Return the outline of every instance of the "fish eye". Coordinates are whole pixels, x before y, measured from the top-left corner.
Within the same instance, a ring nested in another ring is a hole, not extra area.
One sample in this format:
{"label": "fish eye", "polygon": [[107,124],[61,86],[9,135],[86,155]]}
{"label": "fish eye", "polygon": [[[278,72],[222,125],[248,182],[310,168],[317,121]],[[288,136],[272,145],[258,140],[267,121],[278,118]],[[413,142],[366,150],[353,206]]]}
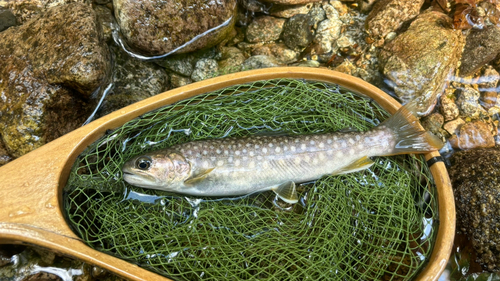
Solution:
{"label": "fish eye", "polygon": [[151,159],[147,157],[141,157],[136,160],[136,167],[141,170],[148,170],[150,168],[151,164]]}

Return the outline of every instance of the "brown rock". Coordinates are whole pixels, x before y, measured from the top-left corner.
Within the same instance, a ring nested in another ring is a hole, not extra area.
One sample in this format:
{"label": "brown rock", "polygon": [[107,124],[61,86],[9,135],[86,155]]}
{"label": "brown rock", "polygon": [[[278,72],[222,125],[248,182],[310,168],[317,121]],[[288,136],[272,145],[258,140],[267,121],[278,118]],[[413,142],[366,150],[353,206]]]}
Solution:
{"label": "brown rock", "polygon": [[444,123],[444,118],[441,114],[437,113],[433,113],[425,117],[420,120],[422,125],[426,130],[431,132],[435,134],[439,133],[440,130]]}
{"label": "brown rock", "polygon": [[102,31],[96,23],[95,13],[89,6],[78,3],[74,3],[49,9],[40,18],[31,20],[20,26],[10,28],[0,34],[0,92],[2,92],[2,103],[0,103],[0,131],[5,145],[11,156],[18,157],[80,126],[89,115],[94,105],[90,95],[103,81],[109,69],[109,53],[102,36]]}
{"label": "brown rock", "polygon": [[487,124],[480,120],[464,124],[460,129],[459,133],[453,136],[449,139],[450,143],[453,148],[461,149],[484,148],[495,147],[495,141],[490,128]]}
{"label": "brown rock", "polygon": [[465,124],[465,122],[463,119],[459,118],[455,119],[445,123],[444,124],[443,128],[451,135],[456,134],[461,126]]}
{"label": "brown rock", "polygon": [[306,14],[310,11],[313,6],[313,3],[307,3],[309,4],[293,5],[272,5],[271,10],[270,8],[269,14],[276,17],[287,18],[289,18],[295,15],[300,14]]}
{"label": "brown rock", "polygon": [[398,29],[405,22],[414,18],[418,15],[425,0],[416,0],[412,1],[402,0],[380,0],[374,4],[373,8],[366,19],[366,27],[369,34],[374,37],[379,38],[383,38],[389,33]]}
{"label": "brown rock", "polygon": [[12,160],[13,160],[11,156],[8,153],[5,147],[1,138],[0,139],[0,166],[4,165]]}
{"label": "brown rock", "polygon": [[394,87],[395,94],[405,103],[414,98],[419,98],[418,114],[424,115],[430,112],[435,104],[437,98],[443,91],[448,75],[457,67],[464,41],[461,31],[452,29],[452,23],[450,18],[442,13],[429,11],[419,15],[405,32],[400,34],[393,40],[385,45],[379,56],[380,65],[383,73]]}
{"label": "brown rock", "polygon": [[[203,0],[172,0],[168,1],[156,0],[113,0],[115,17],[128,44],[132,47],[149,55],[162,55],[170,53],[180,54],[213,46],[224,40],[234,27],[237,5],[236,0],[223,0],[219,1]],[[212,31],[204,35],[208,30]]]}
{"label": "brown rock", "polygon": [[90,2],[86,0],[15,0],[13,1],[6,1],[6,7],[12,11],[16,16],[18,22],[23,23],[31,19],[40,14],[44,13],[47,9],[71,3],[89,4]]}

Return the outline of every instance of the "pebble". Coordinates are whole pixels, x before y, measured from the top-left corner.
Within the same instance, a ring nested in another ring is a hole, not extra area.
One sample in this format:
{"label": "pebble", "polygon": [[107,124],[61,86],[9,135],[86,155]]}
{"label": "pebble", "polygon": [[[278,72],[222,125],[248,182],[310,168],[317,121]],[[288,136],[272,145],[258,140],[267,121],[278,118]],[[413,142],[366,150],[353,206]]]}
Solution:
{"label": "pebble", "polygon": [[490,126],[484,122],[479,120],[467,123],[461,126],[458,133],[450,138],[449,141],[452,147],[458,149],[463,149],[484,148],[495,147],[495,142],[494,135],[492,135]]}
{"label": "pebble", "polygon": [[457,119],[449,121],[445,123],[444,122],[443,128],[451,135],[456,134],[461,126],[465,124],[465,122],[463,119],[459,118],[457,118]]}
{"label": "pebble", "polygon": [[277,18],[272,16],[265,16],[256,17],[253,22],[249,25],[246,31],[246,39],[249,43],[266,42],[278,40],[283,30],[283,26],[286,20],[281,18]]}

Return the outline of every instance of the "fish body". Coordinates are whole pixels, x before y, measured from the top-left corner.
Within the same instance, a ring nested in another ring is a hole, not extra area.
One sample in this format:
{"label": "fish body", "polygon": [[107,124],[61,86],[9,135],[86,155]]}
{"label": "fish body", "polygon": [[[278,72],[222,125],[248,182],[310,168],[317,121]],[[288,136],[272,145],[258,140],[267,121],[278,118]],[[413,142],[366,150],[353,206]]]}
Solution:
{"label": "fish body", "polygon": [[440,140],[421,129],[417,121],[407,109],[403,108],[379,126],[366,132],[341,132],[324,134],[289,136],[256,136],[195,141],[177,145],[168,148],[137,156],[126,162],[123,168],[124,180],[135,186],[162,190],[197,196],[234,196],[269,190],[275,191],[282,200],[291,203],[298,202],[294,184],[314,180],[326,175],[335,175],[353,172],[368,168],[374,163],[369,158],[373,156],[382,156],[416,152],[426,152],[436,150],[443,145]]}

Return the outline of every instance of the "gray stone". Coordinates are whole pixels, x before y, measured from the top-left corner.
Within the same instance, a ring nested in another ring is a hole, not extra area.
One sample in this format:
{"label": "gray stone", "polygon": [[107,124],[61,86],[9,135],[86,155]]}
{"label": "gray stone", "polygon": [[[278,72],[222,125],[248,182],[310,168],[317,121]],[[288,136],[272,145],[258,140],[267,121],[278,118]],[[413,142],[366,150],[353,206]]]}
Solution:
{"label": "gray stone", "polygon": [[287,47],[294,50],[300,50],[306,47],[312,42],[313,38],[313,32],[309,16],[302,14],[298,14],[289,19],[285,23],[283,27],[282,38]]}
{"label": "gray stone", "polygon": [[471,87],[465,87],[465,88],[458,90],[458,96],[456,102],[459,109],[461,115],[467,117],[475,118],[479,117],[481,107],[479,101],[480,93],[475,89]]}
{"label": "gray stone", "polygon": [[191,76],[194,69],[194,64],[199,60],[205,58],[215,59],[218,55],[217,51],[213,48],[209,48],[211,49],[197,51],[192,53],[177,55],[170,56],[156,61],[156,63],[166,68],[171,71],[175,72],[183,76]]}
{"label": "gray stone", "polygon": [[276,18],[271,16],[260,16],[255,19],[248,27],[246,31],[246,40],[251,43],[263,42],[267,42],[272,41],[279,39],[285,22],[285,19]]}
{"label": "gray stone", "polygon": [[297,60],[300,53],[289,49],[282,43],[269,43],[271,44],[266,44],[256,48],[252,52],[252,56],[260,55],[264,55],[274,57],[279,64],[284,64],[284,65],[298,61]]}
{"label": "gray stone", "polygon": [[378,56],[381,69],[389,84],[394,87],[395,94],[405,103],[415,98],[419,98],[419,106],[418,111],[419,115],[426,115],[431,111],[436,103],[437,98],[443,91],[447,78],[457,66],[461,51],[465,41],[460,30],[452,30],[451,25],[451,18],[441,13],[431,11],[421,14],[416,18],[405,32],[400,34],[392,41],[385,45]]}
{"label": "gray stone", "polygon": [[343,24],[339,17],[338,13],[332,6],[328,4],[324,4],[323,7],[326,12],[327,19],[319,22],[313,42],[312,48],[315,54],[320,55],[332,52],[334,43],[340,36],[341,29]]}
{"label": "gray stone", "polygon": [[196,62],[195,68],[191,76],[191,78],[194,82],[199,81],[216,76],[218,72],[218,64],[216,60],[212,59],[200,59],[200,60]]}
{"label": "gray stone", "polygon": [[220,74],[225,74],[240,71],[242,65],[246,58],[242,52],[242,51],[235,47],[223,47],[221,51],[221,58],[218,62],[218,66]]}
{"label": "gray stone", "polygon": [[486,64],[493,60],[500,52],[500,27],[493,25],[480,29],[472,29],[467,37],[461,61],[460,72],[460,76],[466,76],[472,74]]}
{"label": "gray stone", "polygon": [[414,0],[410,1],[406,0],[381,0],[376,3],[366,19],[366,25],[368,33],[375,38],[384,38],[389,33],[398,29],[405,22],[414,18],[418,15],[425,0]]}
{"label": "gray stone", "polygon": [[173,0],[169,1],[155,0],[142,0],[139,5],[136,0],[113,0],[115,17],[127,42],[131,47],[149,55],[160,55],[172,53],[185,53],[214,46],[222,41],[232,30],[235,22],[237,6],[236,0],[223,0],[219,1],[205,0]]}
{"label": "gray stone", "polygon": [[171,80],[170,83],[173,89],[174,88],[175,88],[187,85],[192,83],[193,81],[192,82],[191,78],[182,76],[175,73],[171,73],[170,76]]}
{"label": "gray stone", "polygon": [[[9,154],[6,149],[1,138],[0,139],[0,166],[4,165],[12,160],[14,160],[13,159]],[[0,255],[0,267],[2,266],[2,262],[1,257]]]}
{"label": "gray stone", "polygon": [[298,14],[306,14],[310,11],[313,6],[313,3],[307,3],[309,4],[293,5],[273,5],[269,11],[269,14],[276,17],[286,18],[290,18]]}
{"label": "gray stone", "polygon": [[315,2],[319,2],[322,0],[261,0],[262,2],[269,3],[285,5],[294,5],[311,3]]}
{"label": "gray stone", "polygon": [[116,60],[114,70],[114,87],[107,96],[103,102],[98,112],[97,117],[103,116],[131,104],[153,96],[168,90],[168,76],[165,70],[159,66],[151,62],[144,61],[130,57],[118,48],[114,48],[115,56]]}
{"label": "gray stone", "polygon": [[444,123],[444,116],[438,113],[433,113],[421,119],[420,121],[422,125],[426,130],[431,132],[435,134],[439,134],[440,130]]}
{"label": "gray stone", "polygon": [[243,63],[242,68],[244,70],[257,69],[262,68],[275,67],[279,66],[278,62],[272,57],[263,55],[258,55],[256,56],[252,56],[250,57]]}
{"label": "gray stone", "polygon": [[13,13],[10,10],[6,9],[2,9],[0,6],[0,32],[3,31],[8,28],[17,24],[16,18]]}
{"label": "gray stone", "polygon": [[254,13],[267,13],[272,5],[263,3],[257,0],[239,0],[239,3],[244,10]]}
{"label": "gray stone", "polygon": [[41,17],[27,22],[20,26],[12,27],[0,33],[0,89],[2,93],[0,105],[0,130],[5,146],[11,156],[18,157],[80,126],[86,120],[95,104],[91,96],[94,90],[101,85],[110,69],[108,48],[104,41],[100,27],[96,22],[96,15],[90,6],[78,3],[73,3],[48,9]]}

